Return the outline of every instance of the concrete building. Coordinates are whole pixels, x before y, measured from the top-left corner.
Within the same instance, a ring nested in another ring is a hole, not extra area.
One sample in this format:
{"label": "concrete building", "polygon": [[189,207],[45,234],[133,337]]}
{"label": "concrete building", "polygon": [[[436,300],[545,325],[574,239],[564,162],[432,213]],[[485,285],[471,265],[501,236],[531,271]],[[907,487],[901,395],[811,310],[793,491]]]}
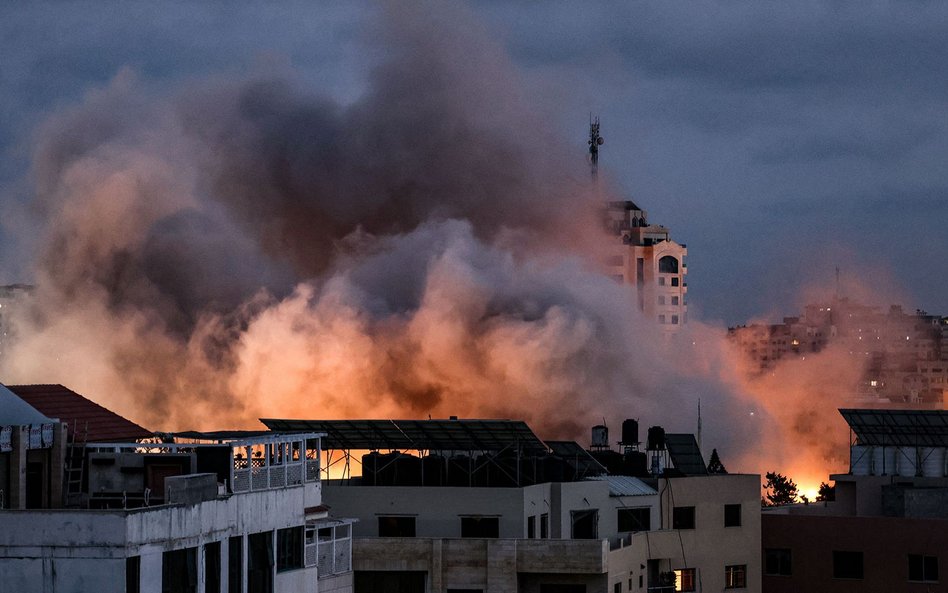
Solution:
{"label": "concrete building", "polygon": [[[6,495],[0,517],[0,586],[4,591],[29,592],[255,593],[351,591],[351,521],[331,519],[323,503],[319,459],[321,435],[312,433],[197,433],[155,435],[60,386],[13,386],[12,390],[0,386],[0,467]],[[49,415],[55,407],[85,419],[80,430]],[[22,391],[36,407],[14,394]],[[111,437],[111,442],[95,442],[98,436]],[[141,437],[120,443],[124,436]]]}
{"label": "concrete building", "polygon": [[796,591],[948,591],[948,580],[938,573],[948,569],[948,473],[945,463],[948,449],[948,411],[844,409],[840,411],[849,424],[852,432],[850,472],[829,476],[835,483],[834,501],[766,509],[762,517],[763,591],[777,593]]}
{"label": "concrete building", "polygon": [[809,354],[820,352],[833,344],[852,357],[852,363],[863,368],[863,377],[850,396],[859,405],[868,406],[898,403],[917,407],[942,408],[948,394],[948,319],[921,311],[907,313],[899,306],[893,305],[886,311],[837,297],[826,303],[806,305],[803,316],[785,317],[781,324],[754,324],[729,329],[729,337],[745,356],[763,372],[785,360],[805,358]]}
{"label": "concrete building", "polygon": [[[683,260],[687,253],[686,245],[671,241],[669,228],[649,223],[646,211],[630,200],[606,202],[604,210],[605,217],[604,224],[607,233],[616,238],[605,262],[609,273],[618,281],[633,286],[636,292],[639,309],[649,318],[656,320],[667,332],[674,332],[687,321],[687,284],[686,279],[687,267]],[[599,117],[590,120],[589,159],[594,187],[599,195],[598,165],[600,148],[604,143],[600,133]]]}
{"label": "concrete building", "polygon": [[675,330],[687,321],[687,265],[684,261],[687,251],[686,246],[670,239],[670,230],[663,226],[649,223],[646,212],[632,201],[615,201],[607,204],[607,229],[619,239],[608,262],[611,272],[615,278],[634,287],[636,291],[639,309],[669,330]]}
{"label": "concrete building", "polygon": [[[594,455],[572,442],[540,440],[524,422],[501,420],[262,420],[269,428],[283,432],[305,430],[325,433],[326,465],[337,464],[336,478],[323,483],[325,500],[338,514],[355,517],[353,553],[355,591],[462,592],[613,593],[657,591],[760,591],[760,542],[759,475],[709,475],[691,434],[683,449],[673,437],[647,454],[660,462],[648,464],[645,452],[606,450],[600,443]],[[616,467],[661,468],[656,475],[610,475],[598,458],[616,457]]]}

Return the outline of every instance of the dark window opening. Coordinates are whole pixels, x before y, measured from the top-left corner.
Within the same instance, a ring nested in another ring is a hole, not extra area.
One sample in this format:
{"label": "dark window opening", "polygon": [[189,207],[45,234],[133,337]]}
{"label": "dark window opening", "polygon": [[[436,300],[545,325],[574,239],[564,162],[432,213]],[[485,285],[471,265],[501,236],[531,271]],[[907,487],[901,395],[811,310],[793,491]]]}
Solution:
{"label": "dark window opening", "polygon": [[354,593],[425,593],[427,586],[427,573],[423,571],[355,571],[353,577],[353,587]]}
{"label": "dark window opening", "polygon": [[125,576],[126,578],[125,593],[140,593],[140,572],[141,560],[140,556],[134,556],[126,558],[126,571]]}
{"label": "dark window opening", "polygon": [[221,542],[212,542],[208,544],[204,544],[204,593],[221,593]]}
{"label": "dark window opening", "polygon": [[671,318],[671,323],[674,324],[679,324],[679,316],[677,315],[672,315]]}
{"label": "dark window opening", "polygon": [[586,593],[586,586],[583,584],[540,584],[540,593]]}
{"label": "dark window opening", "polygon": [[730,565],[725,567],[725,589],[740,588],[746,588],[746,565]]}
{"label": "dark window opening", "polygon": [[679,277],[676,276],[671,278],[671,286],[676,287],[680,286],[679,285]]}
{"label": "dark window opening", "polygon": [[540,514],[540,538],[545,539],[549,538],[549,517],[547,513]]}
{"label": "dark window opening", "polygon": [[416,533],[416,521],[415,517],[407,516],[383,516],[378,518],[379,533],[379,537],[415,537]]}
{"label": "dark window opening", "polygon": [[228,593],[242,593],[243,562],[242,537],[237,536],[229,538],[228,549]]}
{"label": "dark window opening", "polygon": [[277,530],[277,572],[289,570],[298,569],[303,567],[303,526],[281,529]]}
{"label": "dark window opening", "polygon": [[687,507],[674,507],[672,525],[673,529],[695,529],[695,507],[691,506]]}
{"label": "dark window opening", "polygon": [[742,525],[741,504],[726,504],[724,507],[724,527],[738,527]]}
{"label": "dark window opening", "polygon": [[616,593],[622,593],[622,584],[621,582],[619,583],[615,583],[613,588],[613,592]]}
{"label": "dark window opening", "polygon": [[679,262],[674,256],[665,256],[659,259],[659,272],[669,274],[677,274],[679,269]]}
{"label": "dark window opening", "polygon": [[527,520],[527,538],[530,539],[536,538],[536,516],[529,516]]}
{"label": "dark window opening", "polygon": [[618,532],[633,532],[646,531],[650,530],[650,508],[632,508],[628,509],[618,509]]}
{"label": "dark window opening", "polygon": [[674,306],[678,306],[680,303],[680,297],[676,296],[672,296],[671,299],[671,304]]}
{"label": "dark window opening", "polygon": [[499,538],[499,517],[461,517],[461,538]]}
{"label": "dark window opening", "polygon": [[572,539],[598,539],[598,510],[583,510],[581,511],[571,511],[571,525],[572,523],[571,535]]}
{"label": "dark window opening", "polygon": [[162,559],[162,593],[197,593],[197,547],[183,549],[164,552]]}
{"label": "dark window opening", "polygon": [[791,549],[781,549],[767,548],[765,552],[764,572],[766,575],[779,576],[792,576]]}
{"label": "dark window opening", "polygon": [[923,582],[937,582],[939,578],[938,573],[938,558],[934,556],[929,556],[910,554],[908,555],[909,571],[909,580]]}
{"label": "dark window opening", "polygon": [[273,572],[274,560],[273,537],[272,532],[268,531],[248,535],[248,548],[247,593],[273,593]]}
{"label": "dark window opening", "polygon": [[860,579],[864,578],[863,563],[863,553],[850,551],[833,551],[833,577],[841,579]]}

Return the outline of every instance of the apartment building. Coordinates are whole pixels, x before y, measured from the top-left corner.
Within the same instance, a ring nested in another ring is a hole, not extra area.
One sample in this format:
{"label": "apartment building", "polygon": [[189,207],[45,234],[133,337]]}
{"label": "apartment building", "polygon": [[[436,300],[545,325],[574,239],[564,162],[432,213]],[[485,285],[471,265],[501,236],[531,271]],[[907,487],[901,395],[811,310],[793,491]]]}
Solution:
{"label": "apartment building", "polygon": [[319,459],[320,433],[275,434],[267,431],[169,434],[154,434],[59,385],[0,387],[0,485],[4,493],[0,522],[0,569],[3,590],[22,592],[229,593],[257,593],[351,591],[351,521],[330,518],[322,500]]}
{"label": "apartment building", "polygon": [[[280,432],[309,431],[325,433],[326,464],[336,464],[335,478],[324,482],[324,497],[335,513],[359,519],[354,528],[353,561],[355,591],[460,592],[615,593],[657,591],[760,591],[760,542],[759,475],[709,475],[692,436],[653,443],[658,464],[645,461],[646,451],[610,452],[629,461],[624,467],[646,469],[639,476],[610,474],[598,458],[572,441],[541,441],[524,422],[505,420],[263,420],[265,425]],[[601,445],[594,453],[605,458]]]}
{"label": "apartment building", "polygon": [[836,482],[834,501],[766,509],[762,517],[763,591],[777,593],[796,591],[880,591],[929,592],[948,591],[948,580],[943,576],[948,567],[948,470],[945,459],[948,448],[948,412],[941,410],[899,410],[841,409],[853,434],[849,472],[828,476]]}

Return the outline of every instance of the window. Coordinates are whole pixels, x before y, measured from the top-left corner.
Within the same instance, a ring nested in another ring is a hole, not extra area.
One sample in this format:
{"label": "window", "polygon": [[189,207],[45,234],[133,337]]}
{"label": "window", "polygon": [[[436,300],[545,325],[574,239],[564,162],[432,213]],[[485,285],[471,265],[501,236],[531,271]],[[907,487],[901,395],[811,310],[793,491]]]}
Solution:
{"label": "window", "polygon": [[738,527],[742,525],[741,504],[726,504],[724,507],[724,527]]}
{"label": "window", "polygon": [[221,577],[221,542],[212,542],[204,545],[204,557],[205,593],[220,593]]}
{"label": "window", "polygon": [[659,277],[658,282],[659,286],[665,286],[666,284],[666,279],[663,277]]}
{"label": "window", "polygon": [[499,517],[461,517],[461,538],[499,538]]}
{"label": "window", "polygon": [[931,582],[937,582],[939,578],[938,575],[938,558],[934,556],[928,556],[908,554],[909,574],[908,581]]}
{"label": "window", "polygon": [[247,538],[247,548],[246,552],[247,562],[246,580],[247,584],[246,593],[273,593],[274,542],[274,535],[272,531],[266,531],[249,534]]}
{"label": "window", "polygon": [[598,510],[583,510],[581,511],[571,511],[571,539],[598,539]]}
{"label": "window", "polygon": [[622,593],[622,583],[620,582],[614,584],[613,591],[615,593]]}
{"label": "window", "polygon": [[676,276],[671,278],[671,286],[676,287],[680,286],[679,285],[679,277]]}
{"label": "window", "polygon": [[666,297],[662,295],[661,295],[657,297],[658,303],[658,305],[665,305],[666,303]]}
{"label": "window", "polygon": [[540,538],[543,539],[549,538],[549,517],[547,513],[540,514]]}
{"label": "window", "polygon": [[141,560],[140,556],[134,556],[126,558],[126,593],[140,593],[140,570]]}
{"label": "window", "polygon": [[671,304],[674,306],[678,306],[680,303],[680,297],[678,296],[672,296],[671,299]]}
{"label": "window", "polygon": [[695,507],[691,506],[687,507],[674,507],[672,525],[673,529],[695,529]]}
{"label": "window", "polygon": [[242,547],[243,539],[241,536],[229,537],[228,550],[228,593],[241,593],[242,587],[241,588],[243,571],[242,567],[243,563],[243,552]]}
{"label": "window", "polygon": [[382,516],[378,518],[379,537],[415,537],[416,532],[415,527],[415,517],[411,516]]}
{"label": "window", "polygon": [[658,316],[659,323],[661,324],[665,324],[666,322],[666,315],[662,314]]}
{"label": "window", "polygon": [[833,577],[841,579],[863,579],[863,553],[850,551],[833,551]]}
{"label": "window", "polygon": [[677,315],[672,315],[671,318],[671,323],[674,324],[678,324],[679,322],[679,316]]}
{"label": "window", "polygon": [[670,256],[665,256],[659,259],[659,273],[678,274],[679,263],[675,257]]}
{"label": "window", "polygon": [[746,565],[730,565],[725,567],[725,588],[729,589],[746,587]]}
{"label": "window", "polygon": [[281,529],[277,530],[277,572],[303,568],[303,526]]}
{"label": "window", "polygon": [[530,539],[536,538],[536,516],[529,516],[527,520],[527,538]]}
{"label": "window", "polygon": [[630,508],[628,509],[618,509],[618,532],[631,532],[646,531],[650,530],[650,508]]}
{"label": "window", "polygon": [[163,552],[162,559],[162,584],[161,589],[162,593],[197,593],[197,547],[176,550]]}
{"label": "window", "polygon": [[696,590],[696,569],[692,568],[686,568],[682,569],[674,570],[675,584],[675,592],[690,592]]}
{"label": "window", "polygon": [[764,574],[774,576],[791,576],[792,572],[791,553],[791,549],[781,549],[767,548],[765,551]]}

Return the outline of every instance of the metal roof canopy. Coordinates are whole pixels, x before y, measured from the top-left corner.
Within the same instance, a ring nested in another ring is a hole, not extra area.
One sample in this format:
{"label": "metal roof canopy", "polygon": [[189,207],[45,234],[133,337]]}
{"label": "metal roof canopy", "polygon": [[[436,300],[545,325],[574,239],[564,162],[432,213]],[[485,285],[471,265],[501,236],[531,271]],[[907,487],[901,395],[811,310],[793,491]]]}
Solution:
{"label": "metal roof canopy", "polygon": [[895,410],[873,409],[838,409],[847,422],[858,440],[859,444],[877,446],[919,446],[948,447],[948,411],[940,410]]}
{"label": "metal roof canopy", "polygon": [[323,450],[375,450],[379,449],[431,451],[500,451],[510,449],[539,454],[547,453],[547,448],[524,421],[459,419],[441,420],[337,420],[259,419],[271,430],[282,432],[316,432],[325,433],[322,443]]}

